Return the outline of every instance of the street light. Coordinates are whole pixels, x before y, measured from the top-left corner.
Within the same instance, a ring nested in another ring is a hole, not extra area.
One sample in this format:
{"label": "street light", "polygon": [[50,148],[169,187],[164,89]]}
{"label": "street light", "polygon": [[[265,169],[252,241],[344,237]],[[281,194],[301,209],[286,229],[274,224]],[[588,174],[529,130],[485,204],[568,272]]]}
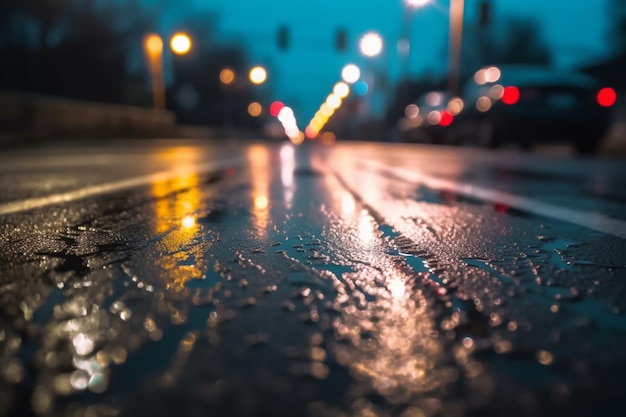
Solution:
{"label": "street light", "polygon": [[173,52],[179,55],[187,54],[190,50],[192,44],[191,39],[186,33],[179,32],[172,36],[170,42],[170,46]]}
{"label": "street light", "polygon": [[360,68],[354,64],[347,64],[342,70],[341,74],[343,81],[349,84],[352,84],[358,81],[361,75]]}
{"label": "street light", "polygon": [[267,71],[261,66],[255,66],[250,70],[249,74],[249,78],[252,83],[257,84],[257,85],[262,84],[266,81],[267,77]]}
{"label": "street light", "polygon": [[359,43],[359,47],[360,51],[364,56],[372,58],[378,56],[382,52],[383,46],[383,42],[382,38],[378,33],[374,32],[369,32],[362,36]]}
{"label": "street light", "polygon": [[[151,79],[153,98],[153,105],[155,109],[165,109],[165,92],[163,70],[163,55],[164,47],[162,38],[155,33],[145,35],[143,43],[144,52],[147,58]],[[191,39],[187,34],[180,32],[173,35],[170,40],[170,47],[173,52],[180,55],[188,53],[191,49],[192,44]]]}

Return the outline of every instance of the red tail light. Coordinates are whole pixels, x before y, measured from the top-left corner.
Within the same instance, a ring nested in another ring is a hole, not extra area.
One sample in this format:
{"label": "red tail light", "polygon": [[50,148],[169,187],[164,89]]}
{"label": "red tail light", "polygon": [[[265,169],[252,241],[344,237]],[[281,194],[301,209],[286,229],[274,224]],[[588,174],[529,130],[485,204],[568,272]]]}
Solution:
{"label": "red tail light", "polygon": [[501,99],[504,104],[511,105],[517,103],[520,97],[520,93],[518,88],[514,86],[508,86],[504,88],[503,94]]}
{"label": "red tail light", "polygon": [[598,91],[596,98],[599,105],[605,107],[612,107],[615,103],[617,98],[615,90],[609,87],[605,87]]}
{"label": "red tail light", "polygon": [[441,115],[439,123],[439,125],[444,127],[448,126],[452,123],[454,118],[452,114],[447,110],[443,110],[440,114]]}

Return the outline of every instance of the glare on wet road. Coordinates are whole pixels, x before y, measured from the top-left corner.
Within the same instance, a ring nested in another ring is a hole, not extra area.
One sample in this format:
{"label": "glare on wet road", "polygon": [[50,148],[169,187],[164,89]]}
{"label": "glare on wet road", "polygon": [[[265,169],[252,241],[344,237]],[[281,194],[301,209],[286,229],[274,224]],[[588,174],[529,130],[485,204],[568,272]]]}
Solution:
{"label": "glare on wet road", "polygon": [[[430,148],[356,144],[331,147],[296,147],[283,143],[219,147],[206,145],[147,148],[141,155],[112,147],[106,170],[86,170],[104,155],[94,151],[81,163],[65,164],[67,155],[13,156],[44,161],[15,174],[29,185],[21,189],[17,180],[5,188],[3,226],[0,230],[0,415],[150,416],[175,414],[357,416],[571,415],[612,414],[621,401],[620,381],[625,374],[626,299],[622,203],[608,197],[620,192],[624,171],[618,164],[577,161]],[[582,217],[558,218],[548,211],[555,207],[573,210]],[[51,186],[40,191],[34,184],[45,175]],[[87,171],[71,185],[63,180]]]}

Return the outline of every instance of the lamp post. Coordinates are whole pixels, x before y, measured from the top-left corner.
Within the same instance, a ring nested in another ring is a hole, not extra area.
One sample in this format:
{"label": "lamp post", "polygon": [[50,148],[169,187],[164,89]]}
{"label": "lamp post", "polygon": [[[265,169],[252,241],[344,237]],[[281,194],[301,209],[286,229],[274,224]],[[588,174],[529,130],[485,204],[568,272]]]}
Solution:
{"label": "lamp post", "polygon": [[[163,67],[163,52],[164,48],[163,39],[157,33],[152,33],[145,36],[143,42],[143,46],[147,61],[151,79],[153,102],[153,108],[163,110],[166,106]],[[179,32],[172,36],[169,43],[172,52],[179,55],[187,54],[191,49],[192,45],[191,38],[185,33]]]}
{"label": "lamp post", "polygon": [[459,86],[461,59],[461,51],[463,24],[464,0],[451,0],[450,7],[450,25],[449,48],[448,90],[454,95],[459,95]]}
{"label": "lamp post", "polygon": [[408,78],[410,75],[411,40],[411,31],[413,23],[413,18],[417,9],[425,6],[432,0],[404,0],[403,15],[400,37],[397,47],[400,57],[401,69],[400,67],[401,78]]}
{"label": "lamp post", "polygon": [[160,110],[165,109],[165,92],[163,76],[163,42],[160,36],[154,33],[145,36],[143,43],[151,79],[153,102],[154,108]]}

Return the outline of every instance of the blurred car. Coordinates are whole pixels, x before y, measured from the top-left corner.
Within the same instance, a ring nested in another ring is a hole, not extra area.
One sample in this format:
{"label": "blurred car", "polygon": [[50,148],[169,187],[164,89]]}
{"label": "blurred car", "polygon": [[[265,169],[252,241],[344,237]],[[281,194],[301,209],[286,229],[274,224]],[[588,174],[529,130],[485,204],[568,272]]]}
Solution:
{"label": "blurred car", "polygon": [[455,122],[455,138],[463,143],[473,143],[489,147],[496,147],[510,143],[517,143],[526,149],[535,143],[566,140],[573,142],[577,152],[587,154],[596,152],[610,125],[611,109],[617,99],[613,88],[600,86],[596,80],[582,73],[552,69],[547,67],[524,65],[499,66],[492,66],[479,69],[463,88],[462,95],[465,107],[457,116]]}
{"label": "blurred car", "polygon": [[447,133],[454,119],[452,113],[447,109],[452,96],[448,91],[432,91],[418,97],[414,102],[408,105],[405,109],[405,117],[400,120],[399,125],[400,130],[404,132],[404,137],[406,141],[413,142],[438,143],[446,143],[448,138]]}

